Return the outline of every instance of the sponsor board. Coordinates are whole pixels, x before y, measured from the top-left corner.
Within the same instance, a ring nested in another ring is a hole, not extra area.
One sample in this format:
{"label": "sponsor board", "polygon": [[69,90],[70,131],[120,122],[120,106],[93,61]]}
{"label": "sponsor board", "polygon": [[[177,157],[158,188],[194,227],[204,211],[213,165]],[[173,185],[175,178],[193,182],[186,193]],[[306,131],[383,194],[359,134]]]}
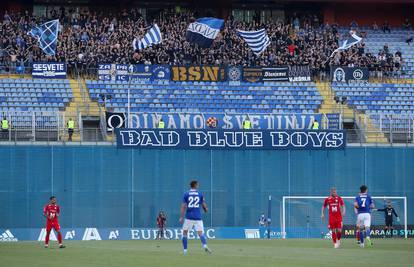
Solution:
{"label": "sponsor board", "polygon": [[354,83],[357,82],[368,82],[369,76],[369,72],[368,68],[362,67],[348,67],[336,66],[332,66],[331,69],[331,81],[334,82]]}
{"label": "sponsor board", "polygon": [[14,236],[14,234],[8,229],[6,229],[0,236],[0,242],[15,242],[19,240]]}
{"label": "sponsor board", "polygon": [[256,228],[257,229],[246,229],[244,230],[245,234],[245,238],[248,239],[260,239],[260,229]]}
{"label": "sponsor board", "polygon": [[[61,228],[63,240],[93,241],[110,240],[155,240],[157,237],[158,229],[152,228],[105,228],[90,227],[86,228]],[[205,234],[208,239],[266,239],[270,231],[269,237],[273,239],[278,239],[283,237],[281,230],[275,227],[266,228],[264,227],[206,227],[204,230]],[[45,237],[45,233],[44,229],[36,228],[13,228],[9,229],[0,229],[2,234],[0,238],[0,242],[33,241],[38,241],[43,242]],[[330,231],[322,232],[320,228],[294,227],[287,227],[286,232],[286,238],[319,238],[326,239],[331,237]],[[164,232],[165,239],[174,240],[181,240],[183,233],[182,228],[171,227],[167,227]],[[377,226],[373,226],[371,232],[371,237],[376,238],[381,238],[390,234],[383,230],[383,227]],[[355,226],[345,224],[343,232],[343,237],[348,238],[355,238]],[[393,237],[404,237],[405,233],[401,226],[394,228]],[[414,238],[414,225],[408,225],[407,237]],[[195,230],[191,230],[188,234],[188,239],[199,239]],[[54,232],[53,230],[50,235],[52,241],[56,241],[56,235],[53,236]],[[3,237],[5,233],[8,237]]]}
{"label": "sponsor board", "polygon": [[[379,238],[392,236],[399,237],[404,237],[405,235],[404,225],[395,225],[393,231],[389,230],[387,231],[384,226],[377,225],[373,225],[370,229],[370,236],[374,238],[377,237]],[[343,228],[343,233],[344,237],[354,238],[356,235],[356,229],[355,225],[344,225]],[[414,238],[414,225],[408,225],[407,228],[407,237],[410,238]]]}
{"label": "sponsor board", "polygon": [[193,81],[214,82],[219,82],[226,81],[226,68],[222,66],[174,66],[170,68],[172,69],[171,81]]}
{"label": "sponsor board", "polygon": [[[87,228],[62,228],[61,231],[63,240],[93,241],[110,240],[155,240],[157,237],[158,229],[154,228],[105,228],[89,227]],[[239,227],[207,227],[203,230],[208,239],[249,239],[253,238],[257,239],[262,238],[267,238],[267,228],[257,228],[253,227],[249,228]],[[8,238],[0,238],[0,242],[21,241],[37,241],[44,242],[46,233],[45,229],[33,228],[18,228],[14,229],[6,230],[3,232],[7,232]],[[168,240],[180,240],[183,235],[183,231],[181,228],[169,227],[164,230],[164,237]],[[270,228],[270,238],[281,238],[280,229],[274,228]],[[189,231],[188,236],[189,239],[200,239],[197,233],[194,229]],[[50,239],[52,241],[57,241],[56,234],[51,230]],[[8,237],[12,234],[12,238]]]}
{"label": "sponsor board", "polygon": [[287,130],[216,130],[212,131],[204,130],[189,130],[179,129],[175,130],[153,129],[116,129],[117,142],[118,148],[138,148],[193,149],[239,149],[243,150],[250,149],[270,150],[281,149],[344,149],[346,145],[346,131],[332,130],[327,131],[321,130],[314,131],[306,130],[301,131]]}
{"label": "sponsor board", "polygon": [[32,65],[32,77],[35,78],[43,78],[62,79],[66,78],[67,72],[67,68],[66,63],[58,62],[33,62]]}

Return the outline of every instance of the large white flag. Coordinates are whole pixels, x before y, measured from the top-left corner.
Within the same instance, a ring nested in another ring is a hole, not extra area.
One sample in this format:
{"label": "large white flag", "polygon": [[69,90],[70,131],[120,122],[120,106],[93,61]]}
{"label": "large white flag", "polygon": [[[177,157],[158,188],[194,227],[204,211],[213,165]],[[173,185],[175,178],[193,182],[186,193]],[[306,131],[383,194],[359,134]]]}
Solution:
{"label": "large white flag", "polygon": [[153,24],[155,25],[145,34],[143,38],[139,39],[139,41],[136,37],[133,41],[133,46],[134,50],[141,50],[146,48],[154,44],[158,44],[162,42],[162,38],[160,30],[157,24]]}
{"label": "large white flag", "polygon": [[265,29],[260,29],[262,30],[254,31],[249,31],[237,30],[238,35],[242,37],[248,45],[253,51],[256,55],[260,55],[263,51],[264,52],[268,45],[270,44],[270,40],[267,34]]}

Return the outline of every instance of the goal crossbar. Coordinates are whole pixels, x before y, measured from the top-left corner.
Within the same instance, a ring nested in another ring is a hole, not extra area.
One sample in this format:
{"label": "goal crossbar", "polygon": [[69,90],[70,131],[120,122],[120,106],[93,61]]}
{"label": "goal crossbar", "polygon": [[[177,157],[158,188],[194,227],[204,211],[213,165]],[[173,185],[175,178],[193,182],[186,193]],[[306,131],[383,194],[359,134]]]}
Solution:
{"label": "goal crossbar", "polygon": [[[286,237],[286,200],[291,199],[324,199],[328,196],[283,196],[282,201],[282,238],[285,239]],[[372,196],[373,199],[378,199],[385,200],[383,199],[396,200],[403,200],[404,206],[404,235],[406,239],[408,237],[407,220],[407,197],[405,196]],[[355,196],[345,196],[343,197],[341,196],[342,199],[355,199]]]}

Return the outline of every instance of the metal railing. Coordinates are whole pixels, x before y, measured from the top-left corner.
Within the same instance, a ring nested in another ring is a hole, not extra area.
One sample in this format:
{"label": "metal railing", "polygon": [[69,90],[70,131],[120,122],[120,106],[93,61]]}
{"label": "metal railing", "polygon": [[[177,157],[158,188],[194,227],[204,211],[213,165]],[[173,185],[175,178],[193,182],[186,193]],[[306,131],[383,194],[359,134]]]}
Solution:
{"label": "metal railing", "polygon": [[[11,141],[15,142],[20,141],[62,141],[67,140],[67,127],[68,115],[63,112],[37,111],[9,111],[0,113],[1,119],[6,118],[9,123],[9,129],[3,130],[0,139],[2,141]],[[75,131],[81,132],[79,121],[80,114],[70,114],[69,116],[78,122],[75,125]]]}
{"label": "metal railing", "polygon": [[[388,82],[394,80],[403,80],[407,79],[407,74],[410,78],[414,78],[412,71],[406,70],[403,65],[401,70],[396,70],[370,71],[370,76],[369,81],[378,82]],[[67,73],[68,77],[76,78],[81,77],[87,79],[98,79],[98,67],[94,64],[89,65],[73,63],[75,64],[67,63]],[[7,64],[0,64],[0,74],[7,75],[12,75],[21,74],[19,75],[31,74],[31,62],[26,61],[23,65],[19,62],[10,62]],[[326,82],[330,81],[330,71],[315,71],[311,77],[312,81],[321,81]]]}

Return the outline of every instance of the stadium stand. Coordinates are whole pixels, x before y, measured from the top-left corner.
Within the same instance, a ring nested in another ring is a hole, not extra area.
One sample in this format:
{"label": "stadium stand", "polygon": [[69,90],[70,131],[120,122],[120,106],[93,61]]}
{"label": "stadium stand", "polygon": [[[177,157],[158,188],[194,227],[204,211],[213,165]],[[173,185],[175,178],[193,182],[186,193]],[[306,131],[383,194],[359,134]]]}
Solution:
{"label": "stadium stand", "polygon": [[349,105],[358,110],[368,114],[403,114],[414,115],[414,108],[413,104],[414,94],[414,84],[403,84],[379,83],[357,84],[352,85],[337,83],[332,85],[338,97],[347,96]]}
{"label": "stadium stand", "polygon": [[[196,83],[142,84],[131,84],[130,100],[132,112],[217,112],[262,113],[315,113],[321,104],[322,98],[317,89],[315,83],[279,83],[259,84],[244,83],[239,86],[235,86],[223,83]],[[86,83],[93,100],[103,103],[103,99],[98,96],[104,94],[111,94],[112,98],[107,100],[106,107],[112,109],[116,112],[127,112],[128,82],[106,82],[102,81],[88,80]]]}
{"label": "stadium stand", "polygon": [[[392,125],[398,125],[397,129],[411,129],[414,113],[411,103],[414,96],[414,88],[409,79],[414,78],[414,49],[407,40],[414,35],[411,27],[391,28],[390,32],[365,26],[355,28],[358,34],[364,37],[363,42],[329,57],[333,50],[338,47],[338,41],[348,34],[350,28],[331,23],[326,23],[314,14],[299,16],[295,14],[285,19],[271,22],[241,21],[229,15],[222,32],[208,52],[185,40],[186,26],[197,16],[193,11],[160,10],[155,18],[165,39],[163,43],[141,51],[132,51],[131,36],[141,36],[153,22],[152,18],[144,16],[136,9],[118,11],[111,14],[85,9],[60,11],[51,9],[47,15],[49,19],[59,17],[62,25],[56,56],[47,56],[37,47],[36,40],[25,34],[27,29],[47,18],[16,12],[5,12],[0,28],[3,34],[0,38],[0,73],[10,73],[14,71],[30,72],[30,63],[38,61],[63,61],[67,63],[69,76],[76,79],[69,80],[13,79],[0,79],[0,112],[62,112],[73,114],[79,113],[81,107],[87,108],[83,115],[99,117],[105,109],[114,112],[126,112],[130,92],[130,112],[164,112],[270,113],[277,114],[297,113],[308,114],[337,112],[332,96],[347,97],[346,107],[340,110],[344,114],[356,113],[366,115],[372,120],[373,126],[384,131],[390,128],[389,118],[399,118]],[[192,64],[254,66],[309,65],[314,80],[319,82],[267,83],[263,84],[245,83],[238,85],[216,82],[209,83],[195,82],[161,82],[134,83],[96,80],[97,64],[109,62],[116,64],[162,64],[179,65]],[[372,78],[380,78],[379,83],[357,84],[323,84],[328,78],[329,69],[332,65],[368,67]],[[252,29],[259,26],[266,28],[272,43],[259,60],[234,32],[236,28]],[[14,127],[29,125],[32,120],[28,114],[25,119],[15,118]],[[56,118],[43,120],[41,125],[56,125]],[[398,78],[398,84],[388,84],[383,78]],[[103,100],[102,95],[111,95]]]}
{"label": "stadium stand", "polygon": [[0,79],[0,111],[53,111],[64,110],[71,100],[73,96],[68,80],[58,79],[46,80],[48,79],[11,79],[8,78],[4,79]]}
{"label": "stadium stand", "polygon": [[[411,131],[413,127],[414,109],[413,101],[414,99],[414,84],[410,83],[369,83],[355,84],[333,83],[332,86],[336,96],[348,98],[348,105],[355,110],[366,114],[372,121],[378,129],[385,133],[393,132],[396,133],[403,133],[404,137],[403,140],[407,139],[406,133]],[[413,138],[409,136],[409,141]]]}
{"label": "stadium stand", "polygon": [[[391,55],[390,60],[393,60],[394,66],[395,69],[395,60],[392,56],[399,52],[401,53],[402,57],[401,72],[397,72],[397,75],[402,78],[414,78],[414,47],[407,43],[406,41],[408,37],[414,36],[414,31],[410,30],[399,29],[399,28],[392,29],[391,33],[385,33],[380,30],[375,30],[364,28],[360,31],[364,31],[366,35],[364,42],[368,51],[366,53],[371,53],[378,58],[382,54],[387,54]],[[388,47],[389,51],[384,51],[384,46]],[[381,64],[381,60],[379,63]]]}
{"label": "stadium stand", "polygon": [[[69,12],[62,14],[51,12],[49,18],[62,17],[61,21],[63,28],[58,45],[56,57],[46,57],[37,46],[35,40],[26,34],[25,30],[31,27],[35,22],[44,21],[41,17],[24,16],[20,19],[21,13],[9,12],[4,18],[4,23],[0,25],[2,33],[1,39],[4,46],[4,54],[1,59],[0,72],[22,65],[28,70],[32,61],[66,61],[70,72],[79,71],[86,74],[94,73],[98,63],[168,64],[175,65],[183,64],[234,65],[254,66],[293,65],[309,65],[315,75],[326,70],[326,64],[332,64],[337,60],[347,65],[350,59],[353,64],[364,66],[371,64],[379,64],[378,58],[373,55],[368,55],[367,51],[356,53],[357,47],[346,52],[338,53],[334,59],[329,57],[332,51],[338,46],[338,42],[349,29],[339,28],[337,24],[323,24],[320,19],[313,21],[314,15],[290,18],[285,21],[261,22],[243,22],[235,20],[232,16],[228,17],[223,30],[223,35],[218,38],[208,52],[185,40],[187,26],[196,16],[193,11],[177,12],[173,9],[162,10],[157,17],[157,22],[163,35],[167,37],[166,41],[159,45],[140,51],[133,51],[131,36],[144,34],[146,28],[154,22],[148,18],[146,19],[135,9],[110,14],[86,10]],[[251,29],[257,26],[265,27],[271,40],[271,44],[260,58],[254,56],[249,47],[241,42],[234,30],[238,28]],[[373,34],[372,44],[383,46],[388,40],[387,35],[402,41],[404,34],[409,35],[409,30],[394,32],[392,28],[392,33],[383,35],[379,33]],[[296,19],[300,26],[296,28],[293,23]],[[366,37],[371,38],[369,32]]]}
{"label": "stadium stand", "polygon": [[[346,52],[348,58],[352,59],[351,54],[362,52],[368,55],[372,55],[376,59],[366,60],[360,62],[354,61],[345,63],[352,64],[357,66],[361,65],[369,67],[371,71],[371,76],[377,77],[388,76],[396,76],[400,78],[414,78],[414,48],[411,44],[407,43],[407,39],[414,36],[414,31],[400,28],[392,28],[390,33],[385,33],[381,30],[376,30],[366,27],[362,27],[357,30],[364,38],[363,41],[364,46],[362,51],[358,51],[357,48],[361,48],[362,45],[357,46],[356,50],[350,49],[352,53]],[[341,28],[339,32],[344,36],[350,30],[347,28]],[[399,54],[400,59],[396,58],[396,54]],[[383,76],[377,72],[382,71]]]}
{"label": "stadium stand", "polygon": [[0,80],[0,116],[8,119],[11,123],[12,127],[9,138],[15,140],[45,140],[58,139],[57,127],[64,125],[62,114],[73,99],[73,94],[68,80],[64,79],[36,79],[14,78],[5,78]]}

